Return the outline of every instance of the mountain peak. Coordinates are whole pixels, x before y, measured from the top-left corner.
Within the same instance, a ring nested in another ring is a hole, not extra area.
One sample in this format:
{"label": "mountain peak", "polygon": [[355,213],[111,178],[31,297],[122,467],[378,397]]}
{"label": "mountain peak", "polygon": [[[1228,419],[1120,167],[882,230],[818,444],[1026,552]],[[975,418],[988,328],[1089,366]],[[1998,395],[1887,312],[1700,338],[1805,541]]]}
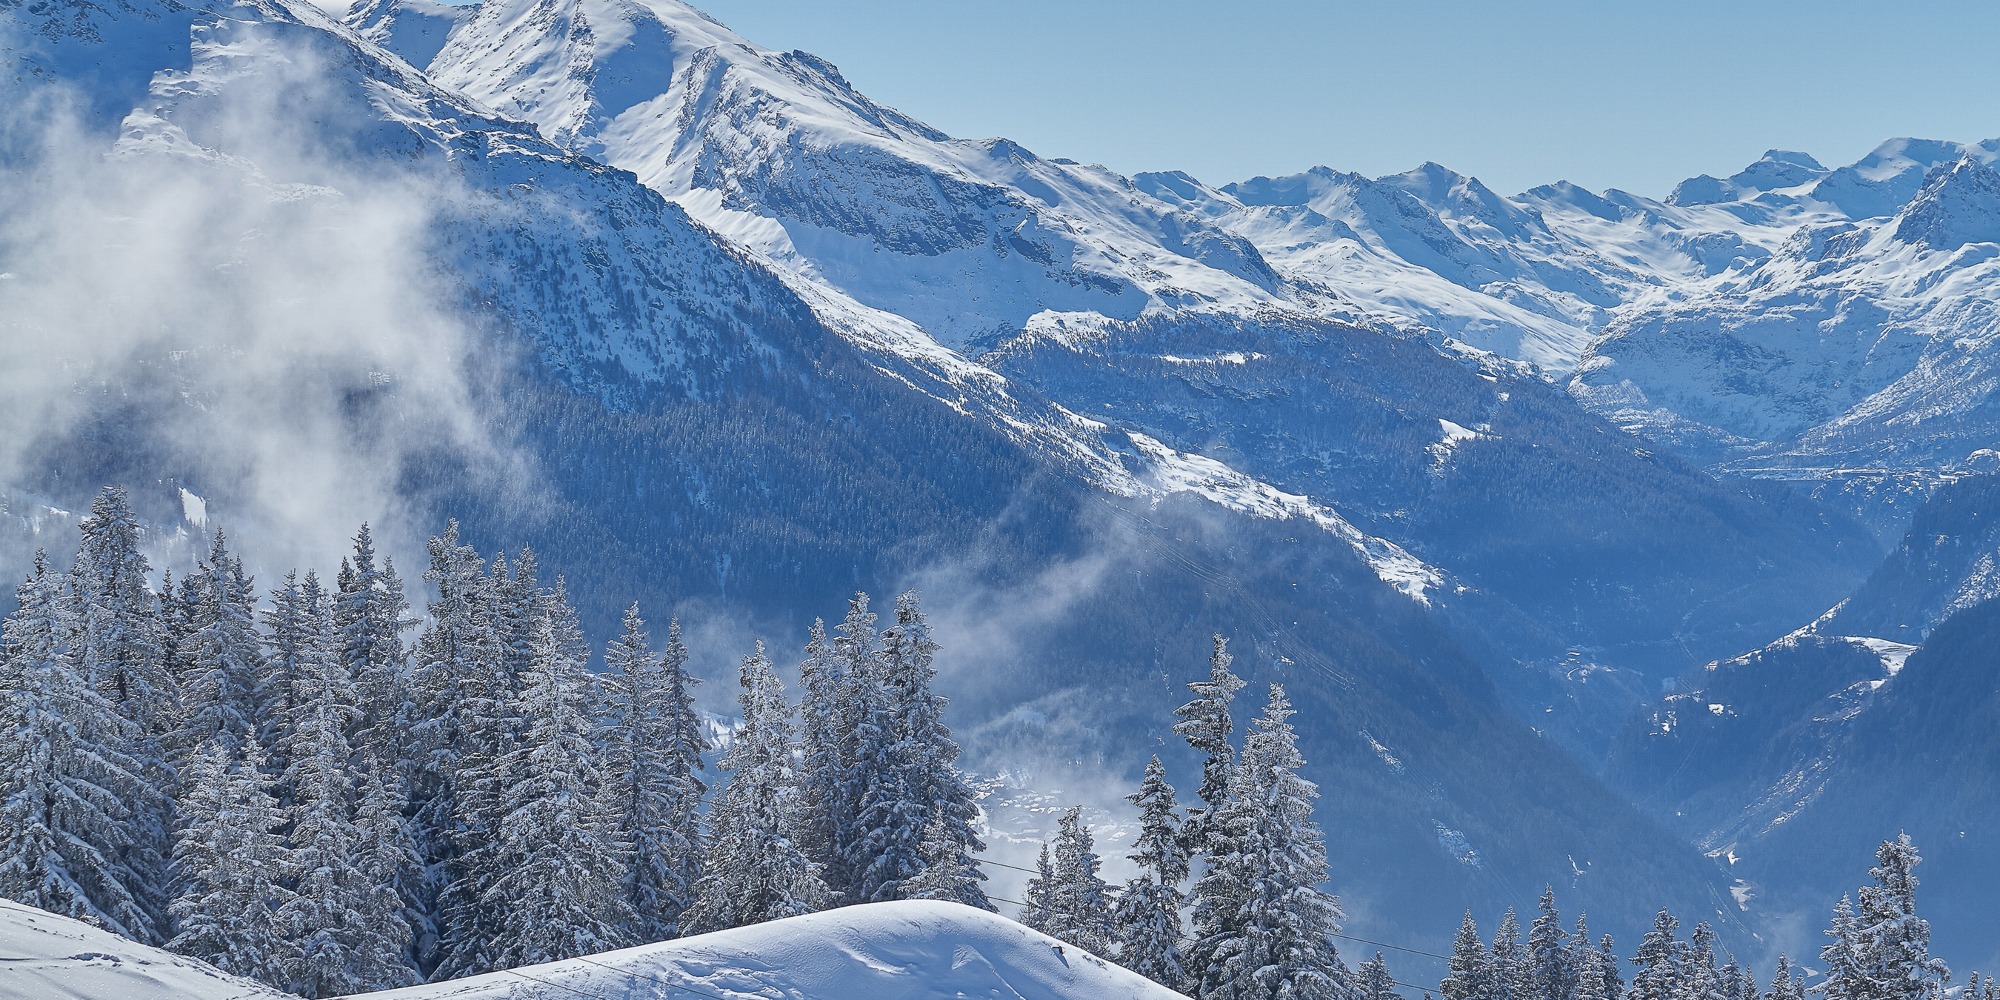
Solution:
{"label": "mountain peak", "polygon": [[1922,188],[1899,215],[1895,236],[1899,241],[1948,251],[1972,243],[2000,242],[2000,173],[1968,154],[1949,164],[1935,167],[1925,177]]}
{"label": "mountain peak", "polygon": [[1827,175],[1830,171],[1808,153],[1770,148],[1759,159],[1726,179],[1703,174],[1679,182],[1666,200],[1667,204],[1678,206],[1693,206],[1728,203],[1750,199],[1765,193],[1804,185]]}
{"label": "mountain peak", "polygon": [[1758,162],[1770,162],[1806,168],[1813,171],[1826,172],[1827,168],[1808,153],[1787,150],[1769,149]]}

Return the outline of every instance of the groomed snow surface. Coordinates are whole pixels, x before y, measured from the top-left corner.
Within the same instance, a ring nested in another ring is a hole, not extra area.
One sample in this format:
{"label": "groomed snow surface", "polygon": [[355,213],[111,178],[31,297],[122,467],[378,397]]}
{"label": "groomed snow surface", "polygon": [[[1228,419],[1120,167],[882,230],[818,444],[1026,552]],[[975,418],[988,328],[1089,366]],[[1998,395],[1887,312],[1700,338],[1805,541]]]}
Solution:
{"label": "groomed snow surface", "polygon": [[[942,1000],[953,997],[1028,1000],[1173,1000],[1177,995],[1123,968],[994,914],[950,903],[898,902],[858,906],[541,966],[373,994],[370,1000],[561,1000],[583,996],[610,999],[675,997],[690,1000]],[[38,910],[0,901],[0,997],[67,1000],[251,1000],[282,995],[207,967]]]}

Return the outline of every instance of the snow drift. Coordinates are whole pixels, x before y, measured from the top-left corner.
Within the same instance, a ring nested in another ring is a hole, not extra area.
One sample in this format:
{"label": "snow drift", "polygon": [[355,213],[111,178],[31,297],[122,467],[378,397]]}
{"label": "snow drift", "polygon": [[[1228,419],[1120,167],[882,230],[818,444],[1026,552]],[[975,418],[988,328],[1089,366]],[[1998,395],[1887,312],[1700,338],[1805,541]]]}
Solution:
{"label": "snow drift", "polygon": [[672,984],[669,994],[735,1000],[868,998],[872,1000],[921,1000],[962,997],[1003,997],[1024,1000],[1171,1000],[1176,994],[1114,964],[997,915],[952,903],[909,901],[856,906],[574,960],[369,995],[374,1000],[468,1000],[472,998],[653,995],[649,991]]}
{"label": "snow drift", "polygon": [[[915,901],[864,905],[546,965],[367,995],[372,1000],[469,1000],[473,998],[610,997],[673,995],[731,1000],[870,998],[874,1000],[921,1000],[962,997],[1005,997],[1027,1000],[1168,1000],[1177,995],[1121,967],[996,915],[955,904]],[[0,997],[45,1000],[257,1000],[287,996],[213,968],[40,910],[0,900]]]}

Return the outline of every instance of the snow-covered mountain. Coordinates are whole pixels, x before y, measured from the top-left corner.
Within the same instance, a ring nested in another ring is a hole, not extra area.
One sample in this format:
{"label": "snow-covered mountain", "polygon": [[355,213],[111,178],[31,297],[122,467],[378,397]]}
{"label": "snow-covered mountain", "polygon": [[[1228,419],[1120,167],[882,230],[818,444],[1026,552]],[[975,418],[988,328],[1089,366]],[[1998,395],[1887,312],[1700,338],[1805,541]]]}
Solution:
{"label": "snow-covered mountain", "polygon": [[[1669,469],[1565,402],[1549,407],[1540,374],[1509,356],[1566,369],[1616,304],[1672,274],[1699,274],[1728,248],[1685,236],[1680,215],[1609,241],[1587,226],[1552,227],[1542,213],[1432,164],[1379,182],[1329,172],[1210,188],[1184,175],[1119,176],[1101,168],[1043,158],[1008,141],[960,141],[864,98],[822,59],[762,49],[678,1],[493,0],[456,28],[429,68],[434,79],[538,125],[552,140],[622,167],[773,268],[852,337],[892,328],[901,344],[929,343],[1052,399],[1128,459],[1195,463],[1138,477],[1227,479],[1303,500],[1238,502],[1269,510],[1317,503],[1377,542],[1383,575],[1426,599],[1466,592],[1496,607],[1458,620],[1516,619],[1495,658],[1537,664],[1529,679],[1502,681],[1532,712],[1572,694],[1540,686],[1576,653],[1645,674],[1677,671],[1689,645],[1719,656],[1834,598],[1874,558],[1845,526],[1796,521],[1687,470]],[[1664,479],[1641,490],[1710,522],[1696,533],[1713,548],[1661,550],[1672,566],[1630,571],[1633,506],[1601,487],[1562,496],[1565,515],[1503,501],[1476,472],[1502,453],[1548,467],[1542,478]],[[1729,625],[1703,613],[1701,591],[1747,575],[1792,578],[1813,595],[1793,608],[1736,605]],[[1568,519],[1590,523],[1607,559],[1579,558]],[[1543,570],[1530,580],[1511,572],[1523,552]],[[1640,605],[1675,609],[1650,620],[1631,613]],[[373,24],[385,15],[375,6],[355,18]],[[1547,628],[1558,606],[1569,624]],[[1661,587],[1629,586],[1648,573]]]}
{"label": "snow-covered mountain", "polygon": [[[1116,755],[1155,739],[1214,629],[1237,634],[1253,678],[1293,684],[1318,780],[1347,794],[1328,831],[1356,852],[1342,888],[1388,926],[1442,935],[1462,904],[1511,904],[1520,879],[1566,881],[1617,930],[1612,900],[1720,902],[1717,874],[1550,745],[1597,749],[1663,677],[1764,644],[1851,593],[1880,555],[1858,524],[1787,487],[1835,482],[1893,539],[1898,505],[1991,460],[1988,275],[2000,212],[1991,147],[1900,141],[1838,170],[1781,150],[1727,178],[1694,178],[1664,201],[1555,183],[1509,198],[1435,164],[1375,180],[1328,170],[1212,186],[1180,173],[1124,176],[995,141],[958,140],[862,96],[823,59],[762,49],[677,0],[489,0],[475,8],[376,0],[335,21],[310,4],[246,0],[215,12],[164,0],[10,8],[13,84],[56,81],[80,93],[102,159],[139,178],[174,175],[254,210],[188,241],[72,236],[61,254],[24,241],[0,244],[0,328],[18,343],[76,333],[61,301],[139,302],[115,315],[145,334],[114,358],[62,359],[47,381],[97,393],[22,459],[6,508],[28,534],[82,482],[161,483],[160,506],[179,510],[181,485],[277,528],[300,490],[273,488],[232,446],[312,453],[323,441],[231,437],[230,427],[291,419],[297,399],[227,374],[275,352],[288,385],[325,388],[328,420],[390,455],[374,484],[425,518],[459,513],[482,545],[534,541],[599,624],[639,593],[782,636],[856,587],[961,592],[969,743],[996,767],[1016,753],[1065,761],[1039,777],[1049,795],[1139,763]],[[390,228],[392,288],[329,279],[330,292],[254,302],[241,287],[328,233],[371,234],[354,211],[373,190],[406,191],[422,209]],[[151,248],[185,246],[185,281],[122,283]],[[371,346],[361,326],[434,347],[446,366]],[[277,318],[277,338],[214,336]],[[223,403],[273,396],[253,420]]]}
{"label": "snow-covered mountain", "polygon": [[[1038,794],[1116,803],[1162,732],[1216,631],[1234,634],[1251,682],[1286,681],[1301,709],[1314,779],[1344,795],[1323,822],[1345,849],[1339,890],[1372,924],[1412,940],[1445,934],[1463,904],[1498,910],[1521,878],[1562,881],[1620,932],[1611,900],[1644,897],[1703,912],[1725,899],[1712,869],[1513,718],[1520,692],[1496,687],[1481,667],[1513,664],[1474,612],[1481,590],[1388,534],[1393,507],[1457,461],[1539,450],[1543,424],[1575,441],[1550,453],[1567,475],[1644,466],[1629,440],[1515,365],[1283,304],[1240,303],[1319,293],[1234,277],[1188,256],[1154,269],[1235,290],[1118,325],[1117,314],[1034,314],[989,364],[751,240],[702,224],[679,202],[436,81],[395,52],[423,54],[422,17],[378,7],[352,27],[277,0],[200,11],[163,0],[147,6],[37,7],[10,65],[87,90],[106,109],[129,97],[58,171],[22,166],[40,184],[107,163],[114,181],[18,214],[44,226],[4,246],[6,344],[68,343],[42,362],[53,419],[11,467],[7,510],[27,546],[57,547],[79,483],[132,482],[162,535],[187,517],[186,488],[242,538],[345,531],[388,506],[421,529],[456,514],[482,549],[531,542],[600,632],[635,597],[717,623],[717,661],[760,632],[782,649],[854,589],[925,588],[952,654],[946,680],[973,765],[1028,775]],[[1261,419],[1255,401],[1297,398],[1318,412],[1311,475],[1213,447],[1223,441],[1097,392],[1092,357],[1043,387],[1002,369],[1090,342],[1103,332],[1192,388],[1232,365],[1235,348],[1312,364],[1221,397],[1201,421],[1234,428]],[[1659,480],[1679,510],[1722,509],[1715,536],[1790,579],[1839,578],[1841,561],[1684,468]],[[1038,280],[1080,289],[1114,257],[1104,241],[1062,244],[1083,269],[1037,264]],[[1333,488],[1375,453],[1396,457],[1396,489]],[[1523,596],[1507,627],[1558,649]],[[265,580],[331,559],[330,545],[264,569]],[[1134,284],[1165,302],[1179,285],[1134,264]],[[383,192],[408,194],[384,220],[359,213]],[[178,49],[136,44],[177,26],[189,43]],[[1484,409],[1522,400],[1521,431]],[[993,185],[958,207],[1027,197]],[[185,182],[176,199],[149,198],[163,177]],[[1667,588],[1693,602],[1700,587],[1677,578]],[[1454,636],[1485,636],[1486,661]],[[1398,398],[1417,385],[1431,395],[1421,408]]]}
{"label": "snow-covered mountain", "polygon": [[1581,400],[1619,424],[1670,444],[1727,475],[1785,479],[1817,485],[1867,514],[1890,539],[1929,490],[1952,475],[1989,468],[1995,431],[1994,268],[2000,237],[2000,175],[1993,170],[1996,143],[1973,146],[1898,140],[1857,163],[1776,192],[1740,190],[1741,199],[1708,207],[1745,213],[1787,206],[1803,219],[1768,256],[1635,302],[1617,312],[1580,363],[1570,386]]}
{"label": "snow-covered mountain", "polygon": [[629,170],[719,232],[864,304],[911,320],[949,347],[983,343],[1014,332],[1045,312],[1087,312],[1124,320],[1157,309],[1222,308],[1245,313],[1314,296],[1280,278],[1246,240],[1141,194],[1127,179],[1100,168],[1041,158],[1011,142],[957,140],[858,94],[831,64],[803,52],[779,53],[755,46],[678,0],[523,0],[482,5],[451,37],[429,68],[439,82],[539,127],[551,140]]}

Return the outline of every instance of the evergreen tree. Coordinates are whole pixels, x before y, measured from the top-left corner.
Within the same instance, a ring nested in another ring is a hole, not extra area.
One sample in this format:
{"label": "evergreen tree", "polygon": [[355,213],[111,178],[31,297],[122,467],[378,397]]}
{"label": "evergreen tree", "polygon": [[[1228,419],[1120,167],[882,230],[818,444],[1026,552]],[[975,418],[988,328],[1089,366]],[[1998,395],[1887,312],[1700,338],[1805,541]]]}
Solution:
{"label": "evergreen tree", "polygon": [[1605,934],[1600,941],[1597,969],[1602,977],[1602,988],[1605,996],[1614,1000],[1624,995],[1625,985],[1621,974],[1620,963],[1611,934]]}
{"label": "evergreen tree", "polygon": [[1678,961],[1680,991],[1684,1000],[1734,1000],[1728,996],[1723,977],[1717,966],[1717,939],[1713,929],[1707,922],[1700,922],[1691,932],[1689,941],[1680,949]]}
{"label": "evergreen tree", "polygon": [[847,742],[849,705],[842,700],[849,691],[845,669],[846,659],[828,637],[823,620],[816,618],[809,628],[809,637],[800,666],[801,694],[801,818],[799,842],[808,855],[823,866],[830,889],[844,898],[848,887],[839,855],[852,819],[846,813],[846,783],[849,764],[842,751]]}
{"label": "evergreen tree", "polygon": [[[219,738],[225,745],[269,735],[259,723],[267,718],[262,641],[256,630],[256,597],[251,579],[244,573],[241,561],[229,552],[224,532],[218,527],[198,578],[198,605],[190,610],[192,631],[183,642],[181,652],[188,670],[181,691],[185,721],[177,744],[190,749]],[[264,746],[267,752],[274,743],[266,737]]]}
{"label": "evergreen tree", "polygon": [[118,713],[131,724],[122,751],[137,763],[141,782],[133,789],[132,822],[114,861],[121,870],[121,881],[150,919],[139,929],[152,942],[167,925],[167,864],[176,778],[166,754],[166,741],[180,714],[179,692],[166,660],[158,603],[148,586],[150,567],[140,548],[140,530],[124,489],[107,485],[93,501],[90,515],[80,522],[80,547],[70,575],[69,653],[82,676],[105,694]]}
{"label": "evergreen tree", "polygon": [[663,828],[663,851],[669,858],[676,895],[670,900],[677,935],[679,931],[679,913],[692,905],[706,852],[699,809],[709,788],[699,775],[706,768],[705,755],[714,749],[706,723],[696,709],[693,689],[700,681],[688,670],[689,656],[678,619],[670,619],[661,665],[664,688],[662,731],[668,752],[666,778],[677,791]]}
{"label": "evergreen tree", "polygon": [[1568,953],[1567,964],[1574,987],[1571,995],[1577,1000],[1622,1000],[1623,984],[1617,977],[1617,958],[1610,949],[1608,935],[1602,949],[1592,944],[1586,918],[1580,914],[1567,944]]}
{"label": "evergreen tree", "polygon": [[1234,903],[1234,912],[1202,922],[1197,908],[1198,930],[1213,961],[1205,968],[1202,995],[1235,998],[1334,997],[1347,987],[1343,969],[1330,942],[1342,919],[1338,901],[1318,888],[1328,877],[1327,853],[1311,812],[1318,789],[1297,773],[1303,765],[1289,717],[1294,713],[1281,687],[1273,684],[1268,705],[1247,734],[1241,760],[1232,771],[1231,792],[1212,820],[1224,833],[1210,842],[1233,842],[1233,853],[1211,858],[1214,866],[1233,871],[1231,891],[1223,897]]}
{"label": "evergreen tree", "polygon": [[623,846],[614,839],[614,825],[601,809],[603,780],[584,704],[583,687],[587,648],[560,580],[535,613],[537,632],[526,677],[524,738],[499,769],[508,776],[505,809],[489,859],[498,871],[481,903],[486,911],[500,914],[500,934],[485,959],[495,969],[543,963],[614,949],[628,944],[627,930],[634,922],[622,878]]}
{"label": "evergreen tree", "polygon": [[1217,633],[1213,638],[1209,680],[1188,683],[1194,698],[1176,710],[1175,714],[1181,720],[1172,727],[1194,749],[1204,755],[1203,776],[1197,793],[1204,805],[1188,809],[1186,835],[1192,848],[1206,849],[1205,818],[1223,805],[1229,796],[1234,757],[1232,745],[1233,727],[1230,706],[1234,696],[1245,683],[1231,672],[1232,657],[1227,651],[1227,640]]}
{"label": "evergreen tree", "polygon": [[469,837],[464,774],[478,755],[471,722],[477,694],[485,687],[493,651],[485,616],[487,581],[482,560],[472,548],[460,543],[456,520],[428,542],[429,566],[424,578],[437,592],[427,608],[428,626],[419,638],[412,674],[412,723],[409,734],[409,809],[413,847],[420,860],[418,875],[407,886],[420,968],[435,975],[460,942],[476,942],[493,929],[470,924],[471,911],[458,914],[467,922],[455,923],[445,915],[447,889],[460,872],[459,846]]}
{"label": "evergreen tree", "polygon": [[1035,873],[1025,885],[1023,905],[1019,918],[1019,923],[1045,934],[1050,934],[1050,894],[1055,880],[1048,841],[1043,841],[1036,864]]}
{"label": "evergreen tree", "polygon": [[355,748],[365,768],[391,783],[403,780],[390,772],[404,759],[411,698],[408,655],[403,636],[413,624],[404,588],[391,560],[383,560],[378,567],[370,526],[364,523],[355,537],[352,558],[343,561],[333,615],[339,657],[354,683],[359,714],[354,733]]}
{"label": "evergreen tree", "polygon": [[[1912,872],[1921,859],[1907,834],[1899,834],[1896,839],[1883,842],[1876,854],[1877,864],[1869,871],[1874,884],[1862,887],[1856,898],[1856,911],[1843,927],[1838,917],[1830,934],[1835,940],[1821,953],[1829,968],[1823,989],[1832,1000],[1937,1000],[1951,977],[1947,965],[1929,954],[1930,931],[1928,921],[1917,914],[1913,892],[1919,883]],[[1828,955],[1834,950],[1844,950],[1847,955]]]}
{"label": "evergreen tree", "polygon": [[1109,955],[1114,936],[1109,885],[1100,877],[1101,860],[1094,850],[1094,839],[1090,828],[1081,821],[1081,808],[1073,807],[1060,819],[1057,835],[1051,847],[1051,878],[1043,894],[1045,933],[1098,955]]}
{"label": "evergreen tree", "polygon": [[175,894],[169,909],[177,931],[167,948],[208,962],[225,971],[273,985],[285,985],[296,962],[276,914],[291,896],[282,888],[289,867],[280,830],[284,817],[266,785],[263,756],[255,741],[228,741],[218,737],[200,747],[190,762],[179,807],[186,823],[174,845],[172,859]]}
{"label": "evergreen tree", "polygon": [[832,902],[818,868],[792,837],[799,817],[799,792],[793,763],[791,710],[761,642],[742,666],[740,704],[744,715],[721,764],[732,776],[711,814],[709,857],[698,884],[696,902],[682,917],[684,932],[699,933],[812,912]]}
{"label": "evergreen tree", "polygon": [[354,684],[332,623],[333,603],[310,573],[303,588],[294,588],[284,627],[294,630],[289,721],[281,729],[286,738],[283,784],[288,789],[293,892],[277,912],[278,924],[292,940],[290,988],[304,997],[340,996],[414,982],[414,970],[407,965],[408,927],[395,886],[407,853],[399,848],[400,820],[393,816],[394,805],[376,772],[355,766],[357,756],[348,738],[360,716]]}
{"label": "evergreen tree", "polygon": [[[935,643],[914,592],[898,598],[895,624],[883,633],[878,684],[865,693],[867,706],[860,731],[862,738],[852,785],[857,791],[854,831],[845,853],[845,866],[853,879],[849,895],[857,901],[886,901],[903,897],[901,883],[920,874],[926,865],[923,850],[925,831],[933,816],[943,819],[945,832],[957,845],[951,865],[973,871],[976,880],[983,880],[973,856],[985,847],[974,831],[979,813],[971,791],[955,765],[960,751],[942,717],[944,699],[933,692]],[[976,898],[971,904],[991,910],[991,903]]]}
{"label": "evergreen tree", "polygon": [[1382,953],[1378,951],[1371,959],[1361,965],[1356,978],[1355,1000],[1401,1000],[1395,990],[1395,983],[1390,974]]}
{"label": "evergreen tree", "polygon": [[1181,820],[1176,813],[1175,791],[1167,780],[1164,767],[1156,754],[1149,762],[1139,790],[1127,798],[1140,808],[1140,831],[1129,858],[1141,873],[1130,881],[1119,897],[1114,913],[1118,936],[1118,959],[1121,965],[1178,992],[1187,988],[1188,974],[1182,943],[1181,913],[1186,901],[1181,886],[1189,875],[1190,863],[1180,839]]}
{"label": "evergreen tree", "polygon": [[961,844],[956,838],[942,813],[934,813],[926,832],[923,848],[923,856],[926,868],[903,884],[903,899],[953,902],[982,909],[991,909],[991,904],[979,885],[984,875],[964,858]]}
{"label": "evergreen tree", "polygon": [[622,635],[606,648],[606,683],[610,725],[605,736],[607,755],[606,775],[611,792],[618,840],[627,847],[625,886],[627,901],[636,916],[635,935],[640,942],[666,941],[678,935],[679,916],[693,900],[693,885],[699,870],[688,862],[702,850],[694,818],[704,786],[693,776],[707,743],[704,733],[682,722],[693,714],[677,627],[670,634],[671,665],[650,650],[650,638],[635,603],[625,614]]}
{"label": "evergreen tree", "polygon": [[416,966],[415,939],[403,883],[418,863],[399,797],[378,774],[363,770],[359,775],[359,788],[354,823],[358,841],[354,854],[354,882],[361,892],[354,904],[353,925],[356,935],[351,950],[354,977],[372,991],[414,985],[423,980]]}
{"label": "evergreen tree", "polygon": [[1653,928],[1643,937],[1637,953],[1631,959],[1638,969],[1633,978],[1628,1000],[1678,1000],[1682,984],[1679,962],[1681,949],[1675,935],[1680,922],[1664,907],[1657,913]]}
{"label": "evergreen tree", "polygon": [[1440,984],[1439,994],[1446,1000],[1493,1000],[1496,993],[1489,955],[1471,913],[1466,911],[1454,940],[1452,954],[1448,961],[1447,974]]}
{"label": "evergreen tree", "polygon": [[260,721],[260,742],[275,766],[285,770],[292,736],[284,728],[296,719],[297,689],[302,677],[319,669],[319,661],[327,656],[325,624],[318,594],[309,596],[294,572],[287,574],[282,584],[271,592],[271,606],[261,614],[265,627],[261,686],[269,695],[270,718]]}
{"label": "evergreen tree", "polygon": [[1844,894],[1836,905],[1826,935],[1832,940],[1821,949],[1820,957],[1826,966],[1823,981],[1813,990],[1832,1000],[1856,1000],[1865,995],[1866,988],[1862,981],[1865,976],[1860,963],[1860,942],[1862,930],[1857,919],[1850,896]]}
{"label": "evergreen tree", "polygon": [[1490,967],[1496,1000],[1528,1000],[1535,995],[1536,987],[1529,955],[1522,942],[1519,921],[1511,906],[1504,913],[1491,949]]}
{"label": "evergreen tree", "polygon": [[1531,925],[1528,941],[1529,962],[1535,1000],[1571,1000],[1578,987],[1578,976],[1574,962],[1574,951],[1567,942],[1568,932],[1563,928],[1560,914],[1556,905],[1552,886],[1545,886],[1539,905],[1538,915]]}
{"label": "evergreen tree", "polygon": [[1787,956],[1780,954],[1765,1000],[1804,1000],[1805,992],[1804,977],[1797,972]]}
{"label": "evergreen tree", "polygon": [[1761,995],[1751,983],[1740,964],[1732,956],[1718,971],[1720,994],[1727,1000],[1746,1000],[1746,988],[1751,1000],[1761,1000]]}
{"label": "evergreen tree", "polygon": [[49,570],[45,554],[37,553],[32,574],[16,590],[17,608],[0,627],[0,897],[85,921],[139,941],[155,937],[154,923],[128,882],[133,873],[120,862],[132,846],[135,803],[143,801],[144,767],[124,750],[134,742],[131,725],[86,678],[63,644],[71,629],[61,578]]}

